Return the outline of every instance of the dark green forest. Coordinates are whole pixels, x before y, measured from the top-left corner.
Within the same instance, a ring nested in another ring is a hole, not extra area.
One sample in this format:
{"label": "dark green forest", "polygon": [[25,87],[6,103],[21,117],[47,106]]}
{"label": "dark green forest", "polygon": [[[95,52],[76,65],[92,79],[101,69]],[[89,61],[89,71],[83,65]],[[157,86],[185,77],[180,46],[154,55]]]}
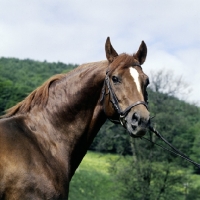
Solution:
{"label": "dark green forest", "polygon": [[[113,178],[114,184],[113,189],[118,191],[121,199],[151,200],[174,199],[200,199],[200,170],[195,167],[191,164],[176,156],[143,139],[137,139],[131,138],[124,128],[107,121],[102,128],[91,145],[90,150],[105,153],[110,153],[119,155],[118,159],[112,160],[109,164],[109,173]],[[178,83],[181,88],[181,82],[171,82],[172,85],[167,85],[167,88],[174,88],[173,92],[166,89],[165,82],[167,75],[155,72],[152,76],[155,77],[148,88],[149,108],[151,113],[153,126],[171,143],[180,150],[200,164],[200,110],[198,106],[186,102],[177,98],[175,94],[179,92]],[[53,63],[34,61],[29,59],[21,60],[14,58],[0,58],[0,115],[4,114],[5,110],[9,108],[25,98],[28,94],[50,77],[55,74],[67,72],[74,69],[78,65],[70,64],[66,64],[59,62]],[[147,132],[146,137],[159,144],[165,145],[154,135]],[[195,174],[195,180],[191,178]]]}

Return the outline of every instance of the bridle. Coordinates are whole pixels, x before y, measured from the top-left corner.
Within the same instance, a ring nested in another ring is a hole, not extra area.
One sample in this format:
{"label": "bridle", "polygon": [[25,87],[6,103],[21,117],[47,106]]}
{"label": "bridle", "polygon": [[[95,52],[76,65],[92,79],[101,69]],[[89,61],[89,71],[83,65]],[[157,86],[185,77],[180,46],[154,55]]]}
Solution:
{"label": "bridle", "polygon": [[[106,95],[110,94],[110,101],[112,104],[114,108],[114,109],[117,113],[119,118],[118,120],[113,120],[115,119],[108,118],[109,120],[115,123],[121,123],[125,128],[126,120],[125,118],[129,112],[132,108],[141,104],[145,106],[148,110],[147,96],[147,92],[145,90],[145,96],[146,94],[145,101],[138,101],[134,103],[129,106],[124,110],[121,109],[119,103],[118,99],[111,85],[109,77],[109,68],[106,72],[106,76],[104,81],[104,85],[102,91],[102,96],[100,100],[102,102],[105,96]],[[173,151],[148,139],[144,137],[141,137],[156,145],[176,155],[181,157],[189,162],[193,164],[197,167],[200,168],[200,164],[195,162],[192,160],[187,156],[181,152],[171,144],[157,131],[149,124],[149,130],[154,133],[156,134],[156,136],[166,143],[169,146],[173,149]],[[134,64],[130,66],[137,66],[142,67],[138,64]],[[106,86],[108,90],[107,94],[106,92]]]}
{"label": "bridle", "polygon": [[[103,100],[105,96],[106,95],[110,94],[110,101],[112,104],[114,108],[114,109],[117,113],[119,118],[118,120],[114,120],[110,118],[107,118],[111,121],[115,123],[121,123],[125,128],[126,120],[125,118],[129,112],[132,108],[141,104],[145,106],[148,110],[148,107],[147,102],[143,101],[138,101],[134,103],[129,106],[124,110],[122,110],[119,104],[118,98],[117,97],[111,85],[109,77],[109,69],[107,69],[106,74],[105,80],[104,81],[104,85],[102,91],[102,96],[100,101],[104,101]],[[137,66],[141,67],[142,66],[138,64],[134,64],[130,66]],[[106,92],[106,86],[108,90],[107,94]]]}

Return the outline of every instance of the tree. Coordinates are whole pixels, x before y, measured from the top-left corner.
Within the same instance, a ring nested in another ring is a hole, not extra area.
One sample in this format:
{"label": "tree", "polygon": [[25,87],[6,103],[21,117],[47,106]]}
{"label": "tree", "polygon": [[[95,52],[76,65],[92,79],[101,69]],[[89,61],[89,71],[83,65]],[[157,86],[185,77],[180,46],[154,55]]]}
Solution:
{"label": "tree", "polygon": [[160,70],[155,72],[151,71],[150,76],[150,78],[151,82],[150,87],[154,92],[158,93],[164,93],[168,95],[168,96],[172,96],[177,97],[181,99],[186,100],[188,95],[191,91],[191,89],[188,84],[184,81],[182,76],[176,77],[174,75],[172,71]]}
{"label": "tree", "polygon": [[10,99],[11,94],[12,82],[8,80],[6,80],[0,77],[0,95],[1,93],[0,98],[0,115],[2,115],[4,110],[5,110],[6,107],[7,109],[7,104],[9,97]]}

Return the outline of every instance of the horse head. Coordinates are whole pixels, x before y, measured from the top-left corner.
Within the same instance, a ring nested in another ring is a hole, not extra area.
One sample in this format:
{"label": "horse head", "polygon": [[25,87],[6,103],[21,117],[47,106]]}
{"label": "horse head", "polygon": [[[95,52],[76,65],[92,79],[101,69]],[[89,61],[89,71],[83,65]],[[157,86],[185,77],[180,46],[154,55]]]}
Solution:
{"label": "horse head", "polygon": [[147,95],[146,88],[149,83],[148,77],[143,71],[141,66],[144,62],[146,58],[147,53],[147,49],[146,45],[143,40],[136,54],[131,55],[125,54],[118,54],[112,46],[109,37],[108,37],[105,44],[106,56],[109,64],[107,70],[103,88],[102,93],[103,108],[106,115],[112,122],[120,123],[127,129],[131,136],[136,137],[140,137],[144,135],[149,126],[150,120],[149,113],[147,105]]}

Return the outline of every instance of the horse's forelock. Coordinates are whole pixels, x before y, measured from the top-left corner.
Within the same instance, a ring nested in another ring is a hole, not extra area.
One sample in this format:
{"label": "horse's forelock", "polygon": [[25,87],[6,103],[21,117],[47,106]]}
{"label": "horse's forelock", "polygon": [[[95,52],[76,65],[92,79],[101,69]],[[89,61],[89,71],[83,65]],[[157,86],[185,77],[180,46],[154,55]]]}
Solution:
{"label": "horse's forelock", "polygon": [[121,54],[117,57],[116,57],[112,63],[112,68],[108,70],[111,72],[115,70],[115,69],[119,67],[124,68],[130,67],[132,65],[137,62],[135,58],[134,57],[134,56],[133,56],[125,53]]}

